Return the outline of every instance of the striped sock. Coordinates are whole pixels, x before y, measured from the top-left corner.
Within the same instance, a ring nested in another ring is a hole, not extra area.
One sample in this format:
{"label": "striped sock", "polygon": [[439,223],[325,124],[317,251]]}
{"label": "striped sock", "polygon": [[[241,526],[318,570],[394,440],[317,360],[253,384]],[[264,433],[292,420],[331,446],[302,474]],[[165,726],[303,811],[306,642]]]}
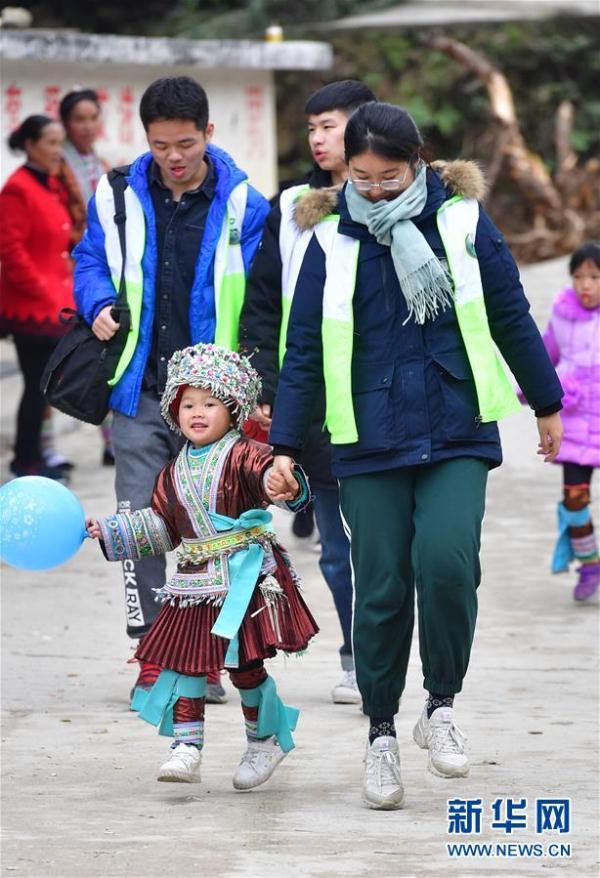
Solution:
{"label": "striped sock", "polygon": [[179,743],[191,744],[195,746],[199,749],[202,749],[204,741],[204,721],[197,722],[174,723],[173,727],[174,733],[174,740],[172,746],[174,749]]}
{"label": "striped sock", "polygon": [[[572,548],[576,559],[583,563],[595,563],[598,559],[598,546],[591,522],[589,526],[589,532],[582,534],[581,532],[585,528],[570,528],[570,539]],[[571,532],[577,529],[580,533],[575,535]]]}
{"label": "striped sock", "polygon": [[245,720],[245,730],[248,741],[258,741],[257,730],[257,722]]}
{"label": "striped sock", "polygon": [[251,707],[242,703],[242,710],[244,715],[246,736],[249,741],[263,740],[258,738],[257,731],[258,709],[257,707]]}

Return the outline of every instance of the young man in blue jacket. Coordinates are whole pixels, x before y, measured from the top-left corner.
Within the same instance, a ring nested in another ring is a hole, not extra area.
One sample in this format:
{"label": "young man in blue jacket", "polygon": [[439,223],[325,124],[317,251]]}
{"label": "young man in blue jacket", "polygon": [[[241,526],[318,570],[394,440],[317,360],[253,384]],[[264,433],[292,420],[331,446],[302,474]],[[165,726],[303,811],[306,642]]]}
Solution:
{"label": "young man in blue jacket", "polygon": [[[113,438],[116,464],[116,491],[119,511],[149,506],[156,474],[178,452],[178,441],[160,415],[159,401],[165,385],[167,364],[172,352],[198,342],[214,342],[236,348],[239,317],[245,289],[245,278],[260,241],[269,206],[267,200],[247,183],[247,177],[227,153],[211,144],[213,132],[206,93],[196,81],[184,76],[162,78],[152,83],[141,98],[140,113],[151,150],[134,160],[126,175],[126,280],[132,327],[113,380],[114,386],[110,401],[114,414]],[[89,204],[87,232],[75,250],[75,296],[78,308],[98,338],[108,341],[119,328],[111,315],[121,272],[121,256],[112,190],[105,175]],[[128,636],[138,639],[144,636],[157,612],[153,589],[164,585],[165,559],[152,557],[124,564]],[[142,666],[137,685],[152,685],[158,669]]]}

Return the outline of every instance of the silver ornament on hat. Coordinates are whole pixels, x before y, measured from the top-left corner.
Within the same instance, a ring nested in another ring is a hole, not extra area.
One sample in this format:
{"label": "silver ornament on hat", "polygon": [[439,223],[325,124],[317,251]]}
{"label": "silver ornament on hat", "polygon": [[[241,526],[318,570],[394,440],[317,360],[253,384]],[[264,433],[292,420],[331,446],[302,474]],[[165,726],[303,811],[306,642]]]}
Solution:
{"label": "silver ornament on hat", "polygon": [[170,411],[170,407],[177,395],[179,388],[183,386],[191,386],[210,390],[213,396],[225,403],[233,403],[233,412],[236,422],[236,428],[241,429],[243,423],[251,414],[257,405],[262,386],[261,379],[246,357],[218,345],[200,343],[175,352],[169,360],[165,390],[161,398],[161,412],[169,427],[177,433],[181,432]]}

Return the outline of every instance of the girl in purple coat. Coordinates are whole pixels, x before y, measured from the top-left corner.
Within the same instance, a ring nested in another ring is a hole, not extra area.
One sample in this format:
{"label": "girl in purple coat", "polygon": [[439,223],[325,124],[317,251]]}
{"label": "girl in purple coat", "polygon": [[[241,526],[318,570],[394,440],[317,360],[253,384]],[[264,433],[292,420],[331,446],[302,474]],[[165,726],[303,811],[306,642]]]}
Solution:
{"label": "girl in purple coat", "polygon": [[556,461],[563,464],[563,499],[558,507],[559,535],[552,562],[552,571],[556,573],[568,570],[570,562],[576,559],[580,564],[578,581],[574,590],[574,600],[583,601],[593,596],[600,584],[600,557],[590,511],[590,482],[594,468],[600,467],[600,242],[589,242],[580,247],[571,257],[569,268],[573,286],[561,291],[554,302],[549,324],[544,334],[544,342],[559,376],[564,390],[562,419],[564,430],[563,442]]}

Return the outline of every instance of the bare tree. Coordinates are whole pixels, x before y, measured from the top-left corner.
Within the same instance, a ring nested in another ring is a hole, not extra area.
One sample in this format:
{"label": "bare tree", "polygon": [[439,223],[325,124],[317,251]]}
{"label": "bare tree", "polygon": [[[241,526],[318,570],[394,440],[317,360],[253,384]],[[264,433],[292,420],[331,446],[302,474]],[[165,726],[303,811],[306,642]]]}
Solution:
{"label": "bare tree", "polygon": [[540,156],[528,148],[521,131],[510,86],[504,74],[482,55],[459,41],[437,33],[430,40],[431,47],[448,55],[476,77],[486,87],[490,102],[493,145],[487,175],[492,200],[494,187],[504,176],[512,181],[527,208],[528,228],[507,236],[517,256],[525,261],[533,261],[573,250],[587,237],[598,237],[600,230],[600,163],[593,159],[581,165],[570,143],[574,112],[571,104],[565,101],[558,107],[555,124],[556,171],[553,178]]}

